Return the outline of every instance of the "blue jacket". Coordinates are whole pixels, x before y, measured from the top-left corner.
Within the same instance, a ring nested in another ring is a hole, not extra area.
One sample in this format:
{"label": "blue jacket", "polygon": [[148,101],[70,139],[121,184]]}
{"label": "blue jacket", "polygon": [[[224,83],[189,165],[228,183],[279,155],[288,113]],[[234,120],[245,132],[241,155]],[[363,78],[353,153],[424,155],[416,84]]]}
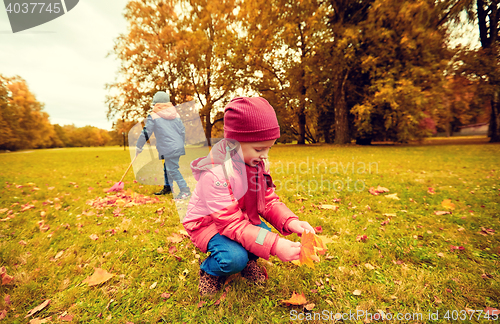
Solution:
{"label": "blue jacket", "polygon": [[185,128],[178,113],[175,108],[171,103],[158,103],[154,106],[152,114],[147,115],[146,124],[137,141],[136,147],[139,152],[141,152],[144,145],[149,138],[154,134],[156,138],[156,145],[159,155],[159,159],[168,159],[185,155],[184,142],[185,144]]}

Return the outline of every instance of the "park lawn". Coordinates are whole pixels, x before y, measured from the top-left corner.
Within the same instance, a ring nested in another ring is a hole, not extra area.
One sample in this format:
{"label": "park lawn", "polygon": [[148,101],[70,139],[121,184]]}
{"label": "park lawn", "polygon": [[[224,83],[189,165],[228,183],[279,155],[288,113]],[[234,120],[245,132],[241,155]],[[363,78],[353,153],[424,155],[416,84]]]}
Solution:
{"label": "park lawn", "polygon": [[[291,210],[314,226],[321,226],[323,236],[329,238],[328,249],[314,269],[281,262],[275,257],[258,262],[267,269],[269,278],[263,287],[254,286],[237,276],[233,276],[226,289],[212,298],[201,298],[197,292],[199,261],[207,257],[182,236],[182,226],[171,196],[163,196],[153,203],[140,203],[161,187],[136,184],[131,171],[125,179],[126,194],[140,198],[138,205],[126,207],[123,202],[114,203],[110,208],[99,209],[88,205],[99,197],[106,197],[104,190],[119,180],[130,162],[130,155],[121,148],[74,148],[30,151],[0,154],[0,265],[13,280],[8,284],[0,285],[0,317],[7,323],[27,323],[34,318],[50,318],[53,323],[65,323],[67,319],[83,323],[159,323],[287,323],[296,318],[312,319],[307,323],[316,323],[340,313],[402,314],[409,317],[401,322],[424,323],[429,312],[439,312],[439,323],[446,323],[470,310],[466,322],[477,322],[478,311],[500,308],[500,170],[500,146],[493,144],[475,145],[353,146],[314,145],[309,146],[277,145],[270,152],[271,170],[278,194]],[[83,281],[93,274],[96,267],[115,275],[102,284],[91,286]],[[293,292],[305,294],[310,313],[302,306],[285,305],[282,301],[290,298]],[[372,195],[368,188],[383,186],[390,192]],[[27,317],[29,311],[50,299],[50,305]],[[344,322],[370,322],[364,317],[358,321],[344,315]],[[448,198],[453,205],[442,205]],[[451,214],[435,215],[448,210]],[[294,234],[289,239],[301,240]]]}

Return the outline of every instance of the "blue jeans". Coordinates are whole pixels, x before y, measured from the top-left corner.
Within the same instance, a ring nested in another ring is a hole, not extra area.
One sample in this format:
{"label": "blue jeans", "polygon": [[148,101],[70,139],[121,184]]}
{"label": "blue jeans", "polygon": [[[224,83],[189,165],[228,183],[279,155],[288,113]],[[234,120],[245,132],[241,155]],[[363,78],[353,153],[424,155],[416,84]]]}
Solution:
{"label": "blue jeans", "polygon": [[[238,243],[218,233],[212,237],[208,244],[207,251],[211,253],[209,257],[201,264],[200,269],[211,275],[218,276],[228,276],[235,273],[241,272],[246,266],[249,260],[258,260],[257,256],[249,252],[239,243]],[[257,226],[270,231],[272,230],[263,222]]]}
{"label": "blue jeans", "polygon": [[165,186],[173,186],[174,182],[176,182],[181,190],[187,188],[187,184],[179,170],[179,157],[175,157],[164,160],[164,172]]}

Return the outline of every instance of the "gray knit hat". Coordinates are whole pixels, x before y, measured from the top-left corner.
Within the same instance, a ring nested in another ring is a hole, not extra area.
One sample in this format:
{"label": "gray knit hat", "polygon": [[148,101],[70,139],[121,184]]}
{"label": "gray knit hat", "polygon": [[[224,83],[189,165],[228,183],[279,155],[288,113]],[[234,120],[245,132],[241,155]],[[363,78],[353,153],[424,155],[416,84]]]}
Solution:
{"label": "gray knit hat", "polygon": [[163,91],[159,91],[154,95],[153,100],[153,105],[157,104],[158,103],[166,103],[170,102],[170,98],[169,94]]}

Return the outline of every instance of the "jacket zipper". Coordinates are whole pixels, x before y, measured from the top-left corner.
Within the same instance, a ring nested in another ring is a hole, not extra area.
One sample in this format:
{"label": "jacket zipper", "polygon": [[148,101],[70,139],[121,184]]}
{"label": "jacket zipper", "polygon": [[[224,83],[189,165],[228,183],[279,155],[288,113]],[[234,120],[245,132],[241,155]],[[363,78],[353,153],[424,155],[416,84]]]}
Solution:
{"label": "jacket zipper", "polygon": [[257,213],[263,212],[261,194],[259,188],[259,179],[258,174],[259,170],[257,165],[256,168],[256,189],[257,207]]}

